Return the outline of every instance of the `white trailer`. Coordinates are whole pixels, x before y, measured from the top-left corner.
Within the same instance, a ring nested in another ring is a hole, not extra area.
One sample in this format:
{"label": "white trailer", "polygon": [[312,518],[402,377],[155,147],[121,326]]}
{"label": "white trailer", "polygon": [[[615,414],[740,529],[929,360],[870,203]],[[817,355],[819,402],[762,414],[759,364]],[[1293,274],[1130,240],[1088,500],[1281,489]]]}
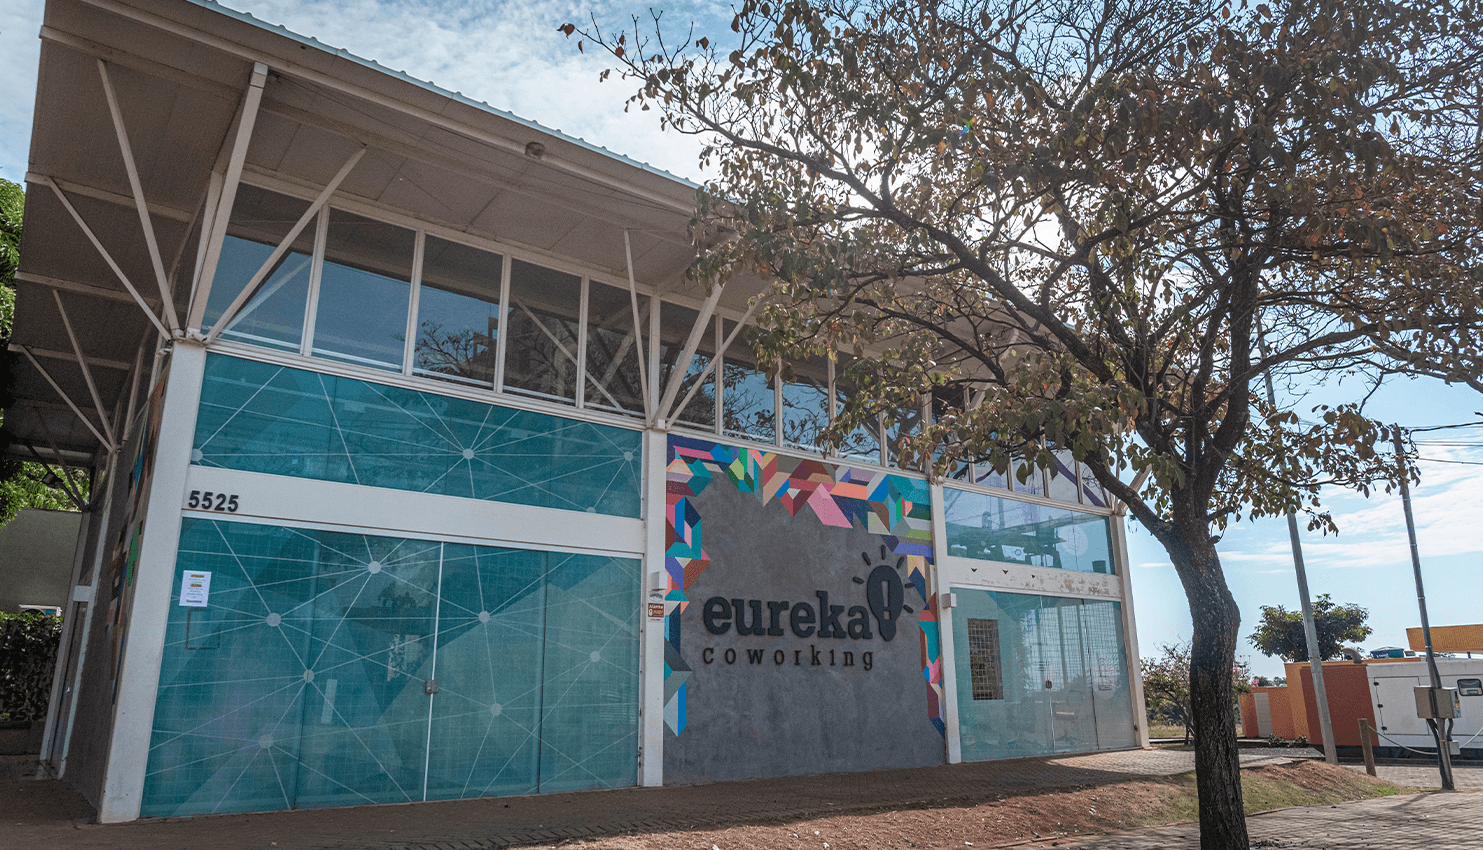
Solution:
{"label": "white trailer", "polygon": [[[1384,757],[1399,758],[1416,756],[1402,748],[1435,753],[1436,745],[1426,721],[1418,717],[1415,687],[1430,685],[1430,679],[1425,659],[1366,664],[1372,705],[1380,737],[1375,751]],[[1483,659],[1437,659],[1442,686],[1456,688],[1462,710],[1453,725],[1454,755],[1460,749],[1464,758],[1483,758]]]}

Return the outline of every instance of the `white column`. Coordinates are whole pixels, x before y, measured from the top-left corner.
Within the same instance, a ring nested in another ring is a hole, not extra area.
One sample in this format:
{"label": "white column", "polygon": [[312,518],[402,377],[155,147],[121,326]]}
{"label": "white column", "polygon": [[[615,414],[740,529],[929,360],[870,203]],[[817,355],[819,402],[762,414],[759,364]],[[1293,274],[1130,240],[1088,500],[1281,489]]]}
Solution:
{"label": "white column", "polygon": [[[96,499],[92,507],[82,510],[74,551],[74,562],[68,586],[68,597],[64,605],[60,640],[57,652],[41,748],[41,762],[51,762],[55,770],[57,759],[51,759],[53,744],[58,735],[60,726],[65,723],[65,718],[60,718],[58,713],[63,691],[67,686],[64,680],[72,647],[72,638],[76,630],[77,603],[74,599],[81,575],[88,538],[98,526],[99,506],[103,499]],[[90,602],[88,612],[92,611]]]}
{"label": "white column", "polygon": [[643,566],[643,592],[641,600],[640,729],[640,785],[653,787],[663,785],[664,715],[664,619],[649,617],[648,608],[651,602],[663,603],[663,586],[665,567],[665,530],[667,433],[653,429],[645,431],[644,462],[644,507],[646,550]]}
{"label": "white column", "polygon": [[1115,568],[1121,580],[1122,593],[1121,602],[1122,621],[1128,669],[1129,689],[1135,727],[1136,744],[1144,749],[1150,746],[1147,725],[1147,719],[1141,675],[1141,658],[1138,645],[1130,566],[1127,553],[1125,521],[1123,516],[1113,515],[1109,519]]}
{"label": "white column", "polygon": [[139,562],[128,620],[127,646],[119,674],[111,738],[98,816],[101,823],[129,822],[139,817],[170,599],[173,588],[182,509],[205,364],[206,349],[198,343],[178,338],[173,345],[150,489]]}
{"label": "white column", "polygon": [[934,557],[931,573],[932,586],[938,597],[938,621],[943,691],[942,708],[945,730],[947,761],[954,764],[962,762],[953,633],[953,609],[945,604],[951,588],[942,581],[943,565],[948,552],[945,527],[945,511],[943,487],[939,484],[930,484]]}

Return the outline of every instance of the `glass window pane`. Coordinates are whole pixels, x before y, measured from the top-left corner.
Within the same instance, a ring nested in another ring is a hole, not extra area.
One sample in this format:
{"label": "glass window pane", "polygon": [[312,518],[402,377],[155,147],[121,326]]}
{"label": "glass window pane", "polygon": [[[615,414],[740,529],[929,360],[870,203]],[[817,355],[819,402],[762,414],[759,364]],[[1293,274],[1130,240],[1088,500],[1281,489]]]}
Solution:
{"label": "glass window pane", "polygon": [[[587,363],[586,406],[642,415],[644,408],[639,359],[645,349],[646,338],[636,338],[631,295],[629,291],[592,281],[589,285],[586,359]],[[638,296],[638,309],[641,329],[649,324],[649,300],[647,296]]]}
{"label": "glass window pane", "polygon": [[920,468],[919,462],[904,463],[901,459],[901,447],[910,438],[915,436],[921,432],[923,412],[920,404],[900,410],[893,420],[885,423],[885,431],[887,443],[888,465],[915,470]]}
{"label": "glass window pane", "polygon": [[[773,388],[764,371],[756,364],[754,355],[745,339],[745,329],[728,350],[723,362],[723,433],[729,436],[773,444],[776,436],[776,402]],[[735,323],[726,320],[723,324],[723,338],[731,333]]]}
{"label": "glass window pane", "polygon": [[[243,183],[239,186],[203,319],[202,328],[208,332],[306,210],[310,203]],[[301,233],[222,335],[226,338],[297,351],[301,344],[313,252],[314,228],[312,221]]]}
{"label": "glass window pane", "polygon": [[516,260],[512,264],[506,359],[505,388],[569,403],[575,403],[578,375],[578,346],[581,282],[579,277]]}
{"label": "glass window pane", "polygon": [[1082,500],[1083,504],[1099,507],[1107,507],[1108,501],[1105,490],[1085,464],[1080,464],[1078,468],[1080,476]]}
{"label": "glass window pane", "polygon": [[410,230],[331,208],[317,304],[312,354],[372,367],[399,371],[403,366],[415,233]]}
{"label": "glass window pane", "polygon": [[[931,412],[933,424],[941,422],[945,416],[961,416],[966,409],[968,398],[966,388],[955,385],[946,387],[938,387],[933,390],[930,398]],[[970,480],[971,468],[968,460],[958,459],[943,472],[944,479],[965,481]],[[933,460],[940,460],[943,452],[939,449]]]}
{"label": "glass window pane", "polygon": [[1070,451],[1059,450],[1054,453],[1055,461],[1049,472],[1049,497],[1056,500],[1074,503],[1078,503],[1077,492],[1077,481],[1075,473],[1075,462]]}
{"label": "glass window pane", "polygon": [[826,451],[819,436],[829,423],[828,375],[829,363],[826,357],[816,356],[806,361],[792,364],[793,378],[782,383],[783,404],[782,419],[784,445],[804,451],[822,453]]}
{"label": "glass window pane", "polygon": [[[880,430],[878,421],[873,421],[859,426],[845,436],[836,451],[841,458],[858,460],[873,464],[880,464]],[[848,371],[853,358],[847,355],[840,355],[836,367],[835,391],[836,395],[836,412],[843,411],[847,402],[854,394],[854,385]]]}
{"label": "glass window pane", "polygon": [[[699,315],[697,311],[673,303],[661,302],[659,325],[660,365],[658,383],[661,398],[672,374],[677,368],[686,343]],[[713,372],[706,375],[704,382],[684,410],[673,418],[678,421],[714,430],[715,412],[715,378]],[[703,332],[679,390],[674,398],[675,405],[683,400],[714,356],[715,346],[714,323],[708,323]]]}
{"label": "glass window pane", "polygon": [[943,501],[949,554],[964,557],[1086,572],[1109,573],[1111,546],[1107,518],[1078,511],[946,488]]}
{"label": "glass window pane", "polygon": [[985,460],[974,463],[974,470],[975,482],[983,486],[1004,489],[1008,489],[1008,476],[1003,473],[996,472],[991,463]]}
{"label": "glass window pane", "polygon": [[1102,749],[1134,747],[1134,716],[1128,688],[1128,675],[1123,636],[1120,603],[1111,601],[1088,601],[1084,602],[1082,610],[1083,651],[1087,662],[1094,699],[1097,746]]}
{"label": "glass window pane", "polygon": [[[1042,619],[1041,603],[1037,596],[954,588],[960,602],[952,620],[956,645],[972,646],[968,625],[977,620],[997,623],[998,650],[1003,684],[995,698],[974,700],[973,689],[960,687],[958,701],[962,754],[965,761],[972,761],[1040,755],[1051,752],[1051,697],[1044,685],[1041,631]],[[972,662],[976,660],[971,652],[958,652],[955,662],[959,682],[973,682]]]}
{"label": "glass window pane", "polygon": [[448,380],[461,379],[484,386],[493,387],[496,367],[502,259],[499,255],[428,235],[425,242],[423,267],[418,302],[417,335],[414,350],[413,373]]}
{"label": "glass window pane", "polygon": [[1023,455],[1015,454],[1010,467],[1012,489],[1017,492],[1040,496],[1045,496],[1044,470],[1040,468],[1031,460],[1026,459]]}

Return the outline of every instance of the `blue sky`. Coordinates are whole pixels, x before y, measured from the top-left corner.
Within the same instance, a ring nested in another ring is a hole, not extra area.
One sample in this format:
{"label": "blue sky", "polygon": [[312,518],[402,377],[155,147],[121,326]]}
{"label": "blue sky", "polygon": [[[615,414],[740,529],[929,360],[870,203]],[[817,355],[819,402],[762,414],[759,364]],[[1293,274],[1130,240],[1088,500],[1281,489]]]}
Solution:
{"label": "blue sky", "polygon": [[[659,132],[656,113],[624,113],[626,83],[596,81],[604,62],[592,53],[582,54],[555,30],[562,22],[585,19],[594,9],[603,20],[622,21],[625,7],[610,4],[593,7],[565,0],[385,0],[231,0],[232,7],[525,117],[686,177],[700,177],[695,140]],[[1419,623],[1401,504],[1395,496],[1364,497],[1337,491],[1325,496],[1342,530],[1338,537],[1304,533],[1311,592],[1367,607],[1375,633],[1366,646],[1405,645],[1405,628]],[[1476,595],[1483,550],[1483,466],[1430,461],[1422,463],[1414,504],[1433,624],[1483,622]],[[25,174],[38,59],[42,0],[8,0],[0,5],[0,177],[20,182]],[[1229,530],[1220,547],[1228,578],[1243,612],[1243,635],[1250,632],[1261,605],[1298,606],[1285,522],[1244,523]],[[1135,524],[1129,524],[1129,551],[1141,648],[1146,656],[1163,643],[1189,636],[1190,620],[1183,592],[1163,549]],[[1429,381],[1403,381],[1382,390],[1370,411],[1382,419],[1417,427],[1475,420],[1483,395]],[[723,34],[730,16],[727,4],[682,0],[663,7],[668,20],[704,20],[713,36]],[[1483,449],[1463,446],[1425,446],[1423,456],[1444,461],[1483,462]],[[1298,411],[1305,416],[1312,404],[1343,401],[1351,389],[1343,386],[1311,388]],[[1257,674],[1281,675],[1281,664],[1243,645],[1245,654]],[[1436,438],[1483,442],[1483,429],[1430,435]],[[631,9],[647,15],[648,5],[634,4]]]}

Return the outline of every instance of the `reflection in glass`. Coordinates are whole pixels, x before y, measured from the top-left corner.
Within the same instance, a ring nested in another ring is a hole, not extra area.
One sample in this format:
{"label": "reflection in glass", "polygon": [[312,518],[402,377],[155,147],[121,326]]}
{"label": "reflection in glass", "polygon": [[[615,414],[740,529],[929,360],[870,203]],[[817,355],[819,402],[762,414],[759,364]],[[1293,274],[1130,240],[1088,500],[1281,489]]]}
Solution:
{"label": "reflection in glass", "polygon": [[[873,464],[882,464],[879,420],[874,420],[858,426],[844,437],[836,451],[841,458],[858,460]],[[855,393],[855,387],[848,370],[855,359],[848,355],[840,354],[837,362],[835,383],[836,403],[836,411],[841,412],[845,409],[846,403]]]}
{"label": "reflection in glass", "polygon": [[[961,616],[953,617],[955,640],[970,648],[955,660],[960,682],[969,682],[972,687],[959,689],[958,702],[963,759],[972,761],[1132,747],[1133,721],[1118,603],[955,588]],[[996,689],[987,662],[997,659],[1003,683]]]}
{"label": "reflection in glass", "polygon": [[1054,464],[1049,471],[1049,497],[1054,500],[1074,503],[1078,502],[1077,492],[1078,486],[1075,471],[1075,462],[1070,451],[1059,450],[1054,453]]}
{"label": "reflection in glass", "polygon": [[1109,573],[1111,547],[1107,519],[1093,514],[947,488],[944,492],[944,511],[949,555],[1085,572]]}
{"label": "reflection in glass", "polygon": [[1107,497],[1104,489],[1087,466],[1083,463],[1079,468],[1082,500],[1084,504],[1100,507],[1107,507]]}
{"label": "reflection in glass", "polygon": [[579,277],[516,260],[512,264],[506,362],[505,388],[570,403],[576,400],[581,281]]}
{"label": "reflection in glass", "polygon": [[399,371],[403,366],[415,236],[414,231],[331,208],[316,311],[312,353],[341,361]]}
{"label": "reflection in glass", "polygon": [[901,454],[903,445],[910,439],[921,432],[923,413],[921,405],[901,409],[892,422],[888,421],[884,422],[888,459],[888,465],[915,470],[920,468],[920,462],[903,463]]}
{"label": "reflection in glass", "polygon": [[[697,311],[670,302],[661,302],[660,307],[659,330],[659,396],[663,397],[671,377],[678,367],[690,334],[699,316]],[[713,430],[715,419],[715,378],[714,371],[706,374],[704,381],[684,410],[674,415],[673,420]],[[678,405],[690,391],[710,363],[715,351],[714,322],[708,322],[702,333],[678,391],[673,398],[673,404]]]}
{"label": "reflection in glass", "polygon": [[[743,332],[728,350],[723,362],[723,433],[729,436],[769,443],[776,441],[776,402],[772,384],[757,363]],[[729,320],[724,323],[723,338],[730,333],[735,324]]]}
{"label": "reflection in glass", "polygon": [[[239,186],[202,323],[203,330],[209,331],[307,209],[310,203],[243,183]],[[242,308],[222,336],[230,339],[297,351],[301,345],[313,250],[314,226],[311,221],[263,281],[255,294]]]}
{"label": "reflection in glass", "polygon": [[487,387],[493,387],[496,369],[502,256],[427,235],[418,304],[417,333],[414,351],[413,373],[443,379],[461,379]]}
{"label": "reflection in glass", "polygon": [[[967,410],[968,396],[967,390],[961,386],[934,387],[929,399],[931,408],[932,423],[940,423],[945,416],[960,415]],[[958,459],[944,471],[943,477],[948,480],[970,481],[971,467],[967,460]],[[934,462],[941,459],[942,453],[940,449],[934,456]]]}
{"label": "reflection in glass", "polygon": [[829,425],[828,358],[816,356],[802,362],[792,364],[793,378],[782,382],[782,421],[784,446],[822,454],[825,450],[820,434]]}
{"label": "reflection in glass", "polygon": [[975,482],[983,486],[1004,489],[1008,489],[1008,477],[1006,473],[997,472],[990,461],[984,460],[975,463],[973,467]]}
{"label": "reflection in glass", "polygon": [[[635,338],[635,326],[630,292],[590,280],[589,284],[586,359],[587,382],[583,401],[586,406],[642,415],[644,408],[639,359],[645,349],[644,340]],[[638,309],[642,327],[649,322],[649,300],[647,296],[638,296]]]}
{"label": "reflection in glass", "polygon": [[1017,453],[1012,459],[1010,468],[1013,490],[1017,492],[1040,496],[1045,496],[1044,470],[1037,466],[1034,460]]}

